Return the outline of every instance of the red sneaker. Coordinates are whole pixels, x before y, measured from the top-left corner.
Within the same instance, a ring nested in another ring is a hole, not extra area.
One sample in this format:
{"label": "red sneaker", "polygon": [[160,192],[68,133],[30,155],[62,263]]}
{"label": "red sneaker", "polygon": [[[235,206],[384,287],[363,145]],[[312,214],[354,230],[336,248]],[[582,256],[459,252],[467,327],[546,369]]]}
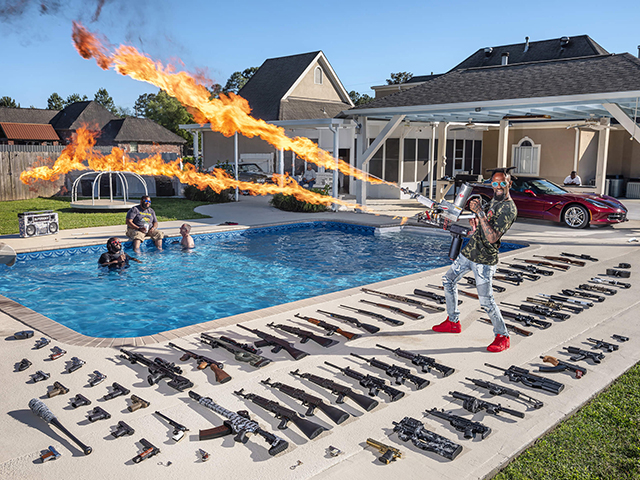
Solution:
{"label": "red sneaker", "polygon": [[461,327],[460,322],[451,322],[447,316],[447,319],[443,322],[441,324],[435,325],[432,328],[433,331],[443,333],[461,333]]}
{"label": "red sneaker", "polygon": [[510,347],[510,337],[497,334],[492,344],[490,344],[486,349],[491,352],[500,352],[505,350]]}

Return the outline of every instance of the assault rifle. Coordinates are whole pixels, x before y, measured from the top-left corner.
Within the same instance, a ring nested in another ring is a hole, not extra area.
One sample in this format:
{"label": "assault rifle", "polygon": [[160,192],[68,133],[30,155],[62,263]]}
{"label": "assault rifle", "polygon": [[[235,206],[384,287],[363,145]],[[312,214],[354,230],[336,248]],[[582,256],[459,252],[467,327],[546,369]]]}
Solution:
{"label": "assault rifle", "polygon": [[119,356],[133,364],[138,363],[147,366],[150,374],[147,378],[149,385],[154,385],[164,378],[170,379],[167,385],[179,391],[184,391],[185,389],[193,387],[193,383],[188,379],[180,375],[182,372],[181,368],[161,358],[157,357],[152,361],[140,354],[128,351],[124,349],[119,350],[124,354]]}
{"label": "assault rifle", "polygon": [[499,404],[495,404],[458,391],[448,392],[455,398],[463,401],[463,408],[472,413],[476,413],[483,410],[490,414],[497,416],[502,412],[506,413],[519,418],[524,418],[525,414],[519,411],[503,407]]}
{"label": "assault rifle", "polygon": [[348,413],[338,408],[326,403],[321,399],[310,394],[301,389],[296,388],[280,382],[270,382],[270,378],[262,380],[261,383],[270,387],[276,389],[289,396],[302,402],[303,405],[309,409],[305,412],[305,416],[313,416],[316,409],[320,410],[332,420],[335,424],[340,424],[347,420],[350,416]]}
{"label": "assault rifle", "polygon": [[561,257],[555,256],[554,256],[532,255],[535,257],[544,258],[544,259],[553,261],[560,262],[583,267],[586,265],[586,262],[579,260],[571,260],[571,259],[560,256]]}
{"label": "assault rifle", "polygon": [[558,264],[551,263],[551,262],[535,260],[527,259],[522,259],[514,258],[514,260],[524,261],[526,263],[543,266],[551,268],[554,268],[559,270],[566,271],[570,269],[570,266],[566,265]]}
{"label": "assault rifle", "polygon": [[513,365],[506,369],[486,363],[483,365],[503,371],[510,381],[517,383],[519,382],[526,386],[547,391],[551,393],[558,394],[564,389],[564,384],[555,381],[541,376],[530,373],[528,370]]}
{"label": "assault rifle", "polygon": [[299,370],[289,372],[293,375],[308,380],[317,385],[323,388],[330,390],[332,394],[337,395],[336,403],[340,404],[344,402],[345,397],[349,398],[366,411],[369,411],[373,409],[378,405],[378,401],[355,392],[351,388],[337,383],[332,380],[311,374],[307,373],[300,373]]}
{"label": "assault rifle", "polygon": [[189,359],[193,359],[199,362],[197,367],[200,371],[210,367],[215,374],[215,378],[218,383],[225,383],[231,380],[232,377],[223,370],[224,366],[223,363],[214,360],[210,358],[185,349],[170,342],[168,346],[179,350],[185,353],[179,360],[184,361]]}
{"label": "assault rifle", "polygon": [[[466,276],[464,277],[463,277],[469,285],[476,286],[476,283],[475,278]],[[507,288],[500,286],[496,285],[492,285],[492,289],[496,292],[501,293],[507,290],[505,289]]]}
{"label": "assault rifle", "polygon": [[396,319],[391,318],[381,314],[374,312],[357,308],[344,305],[340,305],[340,307],[354,311],[358,313],[372,317],[377,319],[397,326],[404,325],[404,322]]}
{"label": "assault rifle", "polygon": [[391,311],[408,317],[417,320],[424,318],[423,315],[407,311],[394,306],[369,301],[362,299],[358,300],[363,303],[375,306],[386,309]]}
{"label": "assault rifle", "polygon": [[401,385],[406,381],[408,381],[414,384],[418,390],[424,388],[430,384],[429,380],[421,378],[415,375],[413,375],[409,369],[395,365],[383,362],[374,358],[368,359],[354,353],[350,353],[350,355],[365,361],[373,367],[384,371],[386,375],[394,379],[396,384]]}
{"label": "assault rifle", "polygon": [[597,285],[581,284],[577,288],[581,290],[592,291],[603,293],[610,296],[616,294],[617,290]]}
{"label": "assault rifle", "polygon": [[547,321],[536,318],[530,315],[526,315],[508,311],[500,309],[501,313],[503,317],[509,318],[522,323],[526,326],[535,326],[544,329],[548,328],[553,324]]}
{"label": "assault rifle", "polygon": [[268,453],[273,456],[280,453],[288,448],[288,442],[262,429],[257,422],[250,419],[247,412],[243,410],[242,414],[229,411],[217,404],[207,397],[203,397],[193,391],[189,391],[189,396],[202,405],[227,418],[223,425],[209,430],[200,430],[199,435],[200,440],[205,440],[211,438],[216,438],[233,433],[235,434],[234,441],[245,443],[248,441],[248,434],[256,434],[262,436],[271,446]]}
{"label": "assault rifle", "polygon": [[348,332],[343,330],[337,326],[331,324],[322,320],[317,319],[309,317],[296,314],[293,316],[307,321],[318,326],[319,327],[324,329],[328,332],[327,335],[331,335],[337,333],[341,335],[349,340],[359,338],[360,336],[359,334]]}
{"label": "assault rifle", "polygon": [[552,356],[540,356],[544,363],[549,363],[553,366],[550,367],[546,366],[540,366],[539,369],[540,372],[559,372],[563,371],[568,370],[574,373],[577,380],[587,373],[587,369],[574,364],[560,360]]}
{"label": "assault rifle", "polygon": [[572,312],[576,314],[582,313],[584,309],[582,307],[576,306],[565,305],[556,302],[552,300],[544,300],[533,297],[527,297],[525,301],[531,303],[543,306],[555,311],[563,309],[563,308]]}
{"label": "assault rifle", "polygon": [[501,302],[501,304],[513,307],[516,307],[523,311],[547,317],[554,318],[560,320],[566,320],[570,318],[570,315],[558,312],[555,312],[548,308],[542,306],[521,304],[519,305],[513,304],[506,302]]}
{"label": "assault rifle", "polygon": [[556,295],[542,294],[538,294],[539,296],[551,299],[551,300],[559,302],[570,303],[583,307],[583,309],[593,307],[593,303],[585,300],[576,299],[569,297],[562,296]]}
{"label": "assault rifle", "polygon": [[272,346],[274,347],[270,350],[274,353],[277,353],[284,348],[290,356],[296,360],[306,357],[308,353],[298,350],[285,340],[256,329],[250,329],[238,323],[238,327],[248,331],[261,338],[262,340],[254,342],[255,347]]}
{"label": "assault rifle", "polygon": [[620,335],[618,334],[613,334],[612,337],[620,342],[624,342],[629,341],[629,337]]}
{"label": "assault rifle", "polygon": [[502,262],[503,264],[508,266],[513,269],[520,270],[534,274],[538,275],[551,276],[555,273],[549,270],[538,268],[532,265],[510,264],[511,263]]}
{"label": "assault rifle", "polygon": [[[420,297],[428,298],[440,304],[446,304],[446,299],[444,295],[439,295],[432,292],[425,291],[420,289],[414,289],[413,294],[417,296],[422,296]],[[462,300],[458,300],[458,305],[462,304]],[[464,293],[466,292],[461,292]]]}
{"label": "assault rifle", "polygon": [[609,352],[617,351],[619,349],[619,345],[604,341],[605,340],[599,340],[592,338],[587,338],[586,340],[594,344],[591,348],[595,349],[599,348]]}
{"label": "assault rifle", "polygon": [[426,451],[430,451],[453,461],[462,450],[462,446],[453,442],[446,438],[424,428],[423,423],[418,420],[411,417],[405,417],[399,422],[393,422],[394,427],[393,431],[398,434],[399,439],[405,442],[410,441],[418,448]]}
{"label": "assault rifle", "polygon": [[[534,333],[533,332],[523,329],[513,324],[507,323],[505,322],[506,329],[517,334],[519,334],[525,336],[530,336]],[[477,320],[490,325],[494,324],[490,321],[492,320],[484,318],[480,318]]]}
{"label": "assault rifle", "polygon": [[376,291],[369,289],[365,288],[361,288],[362,292],[383,296],[390,299],[413,305],[423,308],[428,313],[435,313],[445,311],[444,307],[440,307],[428,304],[422,301],[399,295],[383,292]]}
{"label": "assault rifle", "polygon": [[496,268],[496,272],[518,277],[525,278],[532,281],[536,281],[540,279],[540,275],[535,274],[523,271],[515,271],[503,268]]}
{"label": "assault rifle", "polygon": [[562,252],[560,255],[568,257],[577,258],[584,260],[588,260],[591,261],[596,262],[599,260],[587,254],[578,254],[568,253]]}
{"label": "assault rifle", "polygon": [[339,343],[338,341],[324,337],[318,336],[308,330],[304,330],[297,327],[287,325],[279,324],[275,324],[272,322],[266,325],[275,329],[279,329],[286,332],[297,336],[301,338],[300,343],[306,343],[310,340],[312,340],[316,343],[326,348],[330,347]]}
{"label": "assault rifle", "polygon": [[330,317],[338,319],[346,322],[363,329],[369,333],[376,333],[380,331],[379,327],[373,325],[360,322],[357,318],[339,314],[325,311],[318,309],[317,312],[321,313]]}
{"label": "assault rifle", "polygon": [[569,360],[576,361],[590,359],[597,364],[601,363],[601,361],[605,359],[605,355],[603,353],[581,349],[577,347],[573,347],[563,347],[563,349],[568,351],[572,356]]}
{"label": "assault rifle", "polygon": [[568,296],[572,297],[576,296],[578,297],[590,299],[600,303],[604,301],[605,297],[598,295],[577,290],[566,289],[562,289],[561,293]]}
{"label": "assault rifle", "polygon": [[[479,299],[479,298],[478,294],[461,290],[458,290],[458,293],[474,299]],[[428,284],[427,287],[428,287],[440,290],[444,290],[444,287],[442,286]],[[459,299],[458,303],[460,304],[461,302]]]}
{"label": "assault rifle", "polygon": [[243,388],[233,393],[248,400],[266,410],[274,414],[277,419],[280,419],[280,423],[277,428],[282,430],[287,428],[289,422],[294,424],[304,433],[307,438],[312,439],[316,437],[326,430],[324,427],[309,420],[301,417],[294,411],[283,406],[279,403],[255,394],[249,393],[245,393]]}
{"label": "assault rifle", "polygon": [[495,280],[509,283],[518,286],[524,281],[523,277],[519,276],[509,275],[494,275],[492,280]]}
{"label": "assault rifle", "polygon": [[349,367],[343,368],[326,361],[323,363],[342,372],[346,376],[354,379],[358,381],[360,386],[369,391],[370,396],[376,396],[381,391],[388,395],[392,401],[398,400],[404,396],[404,392],[398,390],[390,386],[386,385],[386,381],[380,378],[374,377],[368,374],[364,374],[354,370]]}
{"label": "assault rifle", "polygon": [[426,410],[425,413],[441,418],[449,422],[449,424],[459,431],[463,432],[464,438],[468,439],[475,438],[478,433],[481,439],[485,439],[491,432],[491,428],[479,422],[475,422],[454,414],[449,414],[442,410],[441,411],[436,408],[430,410]]}
{"label": "assault rifle", "polygon": [[249,363],[252,366],[258,368],[265,366],[271,362],[271,360],[258,354],[256,349],[246,344],[241,344],[229,338],[223,336],[219,337],[214,337],[205,333],[201,333],[200,341],[208,345],[213,349],[221,347],[234,355],[236,361]]}
{"label": "assault rifle", "polygon": [[394,349],[378,344],[376,346],[392,352],[397,356],[403,358],[410,360],[415,365],[421,368],[422,373],[430,373],[432,368],[442,373],[442,377],[446,377],[455,372],[456,369],[437,363],[434,358],[415,353],[398,348]]}
{"label": "assault rifle", "polygon": [[520,391],[490,382],[479,379],[475,379],[464,377],[469,381],[482,388],[489,390],[489,393],[494,396],[507,396],[528,402],[535,409],[539,409],[544,405],[542,401],[537,400],[530,396]]}
{"label": "assault rifle", "polygon": [[589,282],[597,284],[602,284],[619,287],[624,289],[628,289],[631,288],[631,284],[629,283],[619,281],[600,277],[594,277],[589,280]]}

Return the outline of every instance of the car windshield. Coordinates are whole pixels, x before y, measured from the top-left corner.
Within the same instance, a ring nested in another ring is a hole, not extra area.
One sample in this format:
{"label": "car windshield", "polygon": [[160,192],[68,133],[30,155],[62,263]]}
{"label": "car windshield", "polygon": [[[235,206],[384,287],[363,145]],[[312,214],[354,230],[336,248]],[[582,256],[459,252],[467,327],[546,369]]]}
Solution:
{"label": "car windshield", "polygon": [[248,173],[264,173],[262,169],[256,164],[240,164],[239,167],[239,172]]}
{"label": "car windshield", "polygon": [[527,181],[532,187],[540,193],[547,194],[564,194],[568,192],[559,186],[545,179],[532,179]]}

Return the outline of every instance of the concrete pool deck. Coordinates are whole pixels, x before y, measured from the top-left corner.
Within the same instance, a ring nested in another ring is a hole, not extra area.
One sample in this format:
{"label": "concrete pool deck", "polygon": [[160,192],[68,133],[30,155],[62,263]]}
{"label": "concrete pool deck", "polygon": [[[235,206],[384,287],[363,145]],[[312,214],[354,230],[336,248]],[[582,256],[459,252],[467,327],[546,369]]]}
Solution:
{"label": "concrete pool deck", "polygon": [[[430,326],[443,320],[446,314],[424,314],[426,318],[395,327],[362,316],[361,320],[381,327],[381,332],[354,340],[326,349],[265,327],[268,322],[284,323],[296,313],[317,318],[316,308],[343,313],[338,304],[357,305],[360,298],[395,305],[417,313],[421,310],[363,293],[356,288],[138,339],[83,339],[68,329],[55,330],[55,322],[42,327],[53,343],[41,350],[31,350],[39,332],[30,340],[2,340],[4,388],[0,392],[0,478],[98,478],[131,477],[149,479],[176,477],[205,478],[214,474],[223,478],[323,479],[348,477],[353,480],[389,477],[470,479],[490,476],[526,447],[573,412],[640,360],[640,326],[636,310],[640,301],[635,288],[621,291],[601,303],[546,330],[531,328],[531,337],[512,336],[512,347],[501,355],[484,351],[493,336],[490,327],[476,321],[481,315],[477,301],[463,297],[461,335],[432,334]],[[347,401],[342,407],[354,416],[338,427],[320,413],[310,419],[330,429],[314,440],[306,440],[295,426],[279,432],[273,415],[233,395],[239,388],[273,399],[299,412],[305,412],[298,402],[258,383],[267,377],[303,389],[336,406],[333,394],[288,374],[295,369],[329,378],[363,392],[358,384],[322,365],[325,360],[385,378],[383,374],[348,355],[352,352],[402,366],[412,365],[375,347],[376,343],[421,353],[457,370],[450,378],[423,372],[418,374],[432,383],[422,390],[397,385],[407,395],[393,404],[383,395],[379,406],[367,414]],[[628,240],[640,237],[640,216],[622,225],[577,231],[538,221],[517,221],[504,240],[530,244],[529,248],[503,255],[502,259],[558,254],[562,251],[591,254],[601,260],[516,287],[505,284],[507,292],[495,295],[498,300],[516,303],[539,293],[558,293],[561,288],[572,288],[622,261],[631,263],[631,278],[626,281],[634,285],[640,263],[639,244]],[[147,369],[118,359],[117,346],[136,345],[135,351],[152,357],[157,355],[180,364],[197,392],[234,411],[245,409],[266,428],[289,441],[290,449],[275,457],[268,457],[263,440],[252,436],[247,445],[235,444],[231,438],[198,442],[197,431],[220,424],[223,419],[167,385],[165,379],[155,386],[146,384]],[[331,220],[379,226],[398,225],[390,216],[347,212],[312,214],[287,213],[270,208],[263,197],[243,197],[239,203],[199,207],[198,211],[213,217],[191,221],[194,233],[313,220]],[[631,337],[599,365],[577,362],[589,370],[579,381],[566,373],[544,374],[567,385],[557,397],[510,382],[482,364],[488,362],[505,368],[513,364],[536,371],[542,354],[569,360],[562,347],[571,345],[589,350],[586,337],[609,339],[613,332]],[[227,351],[213,350],[197,341],[197,333],[205,331],[251,342],[256,338],[232,325],[239,322],[287,338],[311,355],[299,361],[262,349],[274,362],[258,371],[234,361]],[[391,434],[394,422],[406,416],[417,418],[429,429],[463,446],[463,451],[453,462],[420,450]],[[109,236],[123,236],[123,226],[76,231],[63,229],[59,235],[24,239],[12,235],[0,238],[20,252],[104,243]],[[447,393],[454,390],[473,394],[486,400],[526,412],[525,418],[516,421],[508,416],[470,415]],[[447,423],[421,413],[435,407],[483,422],[494,430],[486,440],[466,440]],[[34,329],[42,316],[8,300],[0,301],[0,334],[6,339],[19,330]],[[465,377],[480,378],[509,386],[544,401],[544,408],[533,411],[507,397],[490,397],[484,390],[472,389]],[[446,267],[376,284],[370,288],[407,296],[416,288],[425,288],[426,283],[439,284]],[[180,362],[178,352],[166,345],[169,341],[225,363],[225,369],[234,379],[223,385],[215,384],[212,371],[198,371],[194,361]],[[61,423],[95,451],[87,457],[66,437],[34,415],[26,405],[32,397],[42,398]],[[151,403],[151,407],[131,413],[125,407],[131,402],[123,397],[104,402],[100,399],[114,380]],[[364,445],[369,436],[401,450],[405,456],[387,467],[376,460],[379,454]],[[153,416],[155,409],[190,428],[186,440],[173,445],[169,425]],[[144,437],[162,450],[160,454],[136,466],[130,460],[141,451],[139,440]],[[133,436],[115,439],[108,434],[121,419],[137,430]],[[91,423],[86,420],[87,411],[98,404],[112,415],[111,419]],[[411,204],[377,203],[385,214],[411,214]],[[39,453],[51,444],[63,455],[57,461],[39,464]],[[70,389],[69,393],[48,399],[45,391],[56,380]],[[109,376],[102,384],[88,389],[87,378],[94,369]],[[68,401],[80,392],[93,402],[91,406],[72,409]],[[87,365],[70,375],[64,370],[73,355],[85,360]],[[52,374],[49,380],[33,384],[27,380],[38,369]],[[62,359],[51,361],[47,358],[54,344],[69,352]],[[167,235],[177,235],[182,221],[160,224]],[[26,372],[15,372],[15,364],[25,357],[34,363]],[[211,454],[211,459],[203,465],[196,452],[200,447]],[[330,444],[344,452],[335,458],[325,453]],[[351,332],[359,329],[328,318],[322,318]],[[299,327],[321,334],[313,325],[298,320]],[[227,221],[240,223],[236,226],[217,225]]]}

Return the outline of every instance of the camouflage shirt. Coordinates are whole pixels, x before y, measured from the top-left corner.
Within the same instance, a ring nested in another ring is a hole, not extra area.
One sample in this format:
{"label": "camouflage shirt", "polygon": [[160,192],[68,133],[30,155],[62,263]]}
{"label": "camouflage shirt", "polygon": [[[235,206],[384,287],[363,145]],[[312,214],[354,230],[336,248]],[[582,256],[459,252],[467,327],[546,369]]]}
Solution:
{"label": "camouflage shirt", "polygon": [[[498,254],[501,243],[499,239],[496,243],[490,243],[486,238],[482,228],[478,225],[477,229],[461,252],[465,257],[474,262],[486,265],[496,265],[498,262]],[[499,201],[492,199],[486,212],[487,219],[490,226],[501,236],[511,227],[517,216],[517,209],[512,199]]]}

